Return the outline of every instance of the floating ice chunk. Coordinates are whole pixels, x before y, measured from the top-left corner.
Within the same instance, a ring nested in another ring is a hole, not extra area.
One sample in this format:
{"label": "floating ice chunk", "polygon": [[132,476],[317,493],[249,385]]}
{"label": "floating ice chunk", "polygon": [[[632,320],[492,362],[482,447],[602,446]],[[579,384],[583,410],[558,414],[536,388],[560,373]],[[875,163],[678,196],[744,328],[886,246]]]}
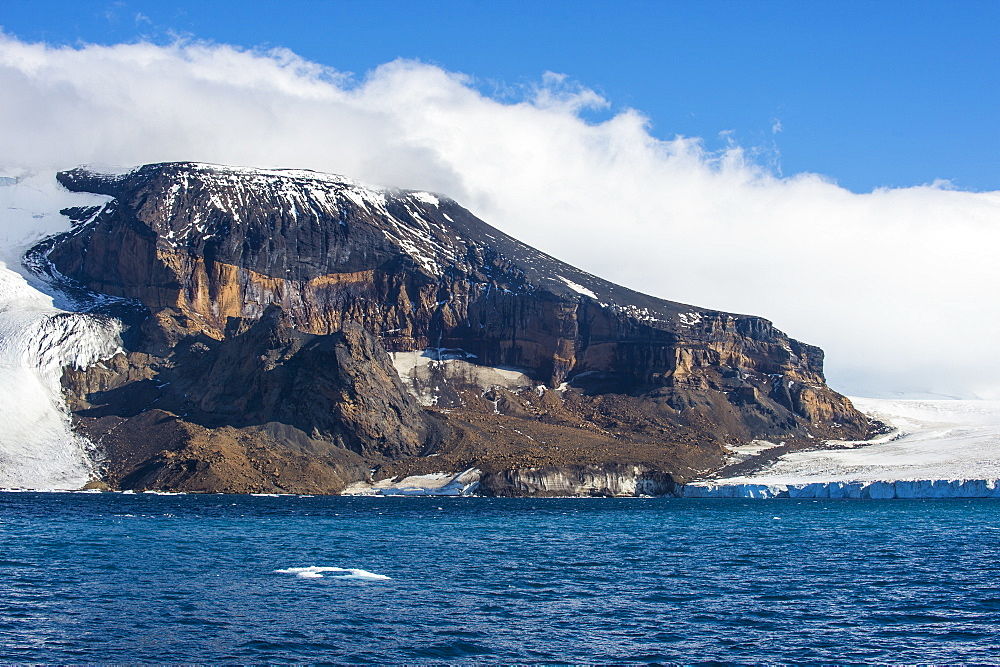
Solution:
{"label": "floating ice chunk", "polygon": [[375,581],[388,581],[392,579],[387,576],[356,568],[345,568],[321,566],[311,566],[307,567],[294,567],[274,570],[275,573],[292,574],[299,578],[323,578],[325,573],[332,573],[332,578],[350,580]]}
{"label": "floating ice chunk", "polygon": [[323,578],[323,575],[321,573],[307,570],[297,573],[298,578]]}

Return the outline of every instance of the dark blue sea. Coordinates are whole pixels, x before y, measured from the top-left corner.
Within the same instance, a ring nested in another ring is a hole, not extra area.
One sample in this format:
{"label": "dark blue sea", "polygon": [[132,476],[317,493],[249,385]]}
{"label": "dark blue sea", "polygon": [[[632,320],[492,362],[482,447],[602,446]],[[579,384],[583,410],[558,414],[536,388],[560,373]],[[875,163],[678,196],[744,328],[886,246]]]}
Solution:
{"label": "dark blue sea", "polygon": [[844,500],[546,499],[274,497],[203,495],[0,493],[0,663],[343,663],[990,662],[1000,661],[1000,500],[871,501]]}

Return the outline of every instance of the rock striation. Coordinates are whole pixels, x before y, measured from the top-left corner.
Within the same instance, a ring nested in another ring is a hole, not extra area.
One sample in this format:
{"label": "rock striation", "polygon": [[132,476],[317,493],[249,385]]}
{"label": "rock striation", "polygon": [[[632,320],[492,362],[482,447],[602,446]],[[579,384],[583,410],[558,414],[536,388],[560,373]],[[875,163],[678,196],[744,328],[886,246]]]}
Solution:
{"label": "rock striation", "polygon": [[[265,437],[271,450],[302,451],[303,437],[321,451],[355,458],[333,465],[344,484],[368,465],[385,474],[427,472],[446,457],[459,470],[478,465],[503,493],[548,493],[552,483],[524,483],[526,471],[567,464],[565,489],[612,488],[584,479],[586,466],[637,466],[644,474],[686,477],[722,464],[723,444],[758,439],[864,438],[870,421],[824,383],[822,350],[790,338],[765,319],[688,306],[631,291],[565,264],[498,231],[447,197],[425,192],[371,188],[345,178],[301,170],[258,170],[187,163],[143,166],[126,174],[109,175],[78,169],[58,174],[67,189],[113,196],[104,207],[65,211],[74,221],[73,231],[39,245],[29,256],[53,278],[123,301],[121,315],[131,326],[124,355],[101,368],[66,373],[65,385],[83,429],[99,440],[109,438],[110,418],[127,422],[154,408],[213,434],[231,428],[248,442]],[[386,353],[408,356],[412,369],[405,388]],[[456,359],[481,371],[446,372],[441,359]],[[499,371],[512,382],[485,382]],[[423,408],[412,397],[416,381]],[[426,354],[436,363],[417,363]]]}

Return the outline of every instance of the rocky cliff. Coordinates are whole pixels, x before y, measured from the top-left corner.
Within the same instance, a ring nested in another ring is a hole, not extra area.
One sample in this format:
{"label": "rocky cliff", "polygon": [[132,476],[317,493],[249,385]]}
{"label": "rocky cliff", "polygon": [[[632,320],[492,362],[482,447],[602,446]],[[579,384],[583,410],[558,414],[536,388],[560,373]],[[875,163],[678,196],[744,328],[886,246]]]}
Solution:
{"label": "rocky cliff", "polygon": [[[302,437],[324,452],[357,458],[335,464],[342,480],[369,465],[388,475],[445,465],[478,465],[496,474],[551,466],[623,465],[684,478],[722,464],[725,444],[762,437],[792,441],[865,435],[869,421],[823,382],[821,350],[788,337],[765,319],[713,311],[645,296],[578,270],[501,233],[446,197],[424,192],[369,188],[344,178],[305,171],[265,171],[186,163],[149,165],[120,176],[75,170],[58,175],[65,188],[114,196],[103,208],[65,211],[76,222],[72,231],[37,247],[28,258],[54,280],[119,299],[119,315],[131,322],[126,354],[99,370],[68,373],[65,382],[82,428],[101,441],[153,408],[210,434],[232,429],[248,442],[264,438],[274,450],[302,451]],[[406,355],[424,375],[408,374],[406,389],[395,372]],[[520,380],[499,383],[483,379],[505,373]],[[466,372],[444,362],[458,357]]]}

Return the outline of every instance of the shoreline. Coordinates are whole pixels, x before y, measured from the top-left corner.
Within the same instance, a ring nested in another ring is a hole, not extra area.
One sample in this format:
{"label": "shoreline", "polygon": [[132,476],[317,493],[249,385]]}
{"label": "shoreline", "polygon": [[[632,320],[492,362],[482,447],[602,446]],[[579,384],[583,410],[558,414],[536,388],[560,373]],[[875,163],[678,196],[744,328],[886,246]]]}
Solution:
{"label": "shoreline", "polygon": [[737,499],[744,500],[806,499],[854,499],[869,500],[920,499],[987,499],[1000,498],[1000,479],[928,479],[912,480],[841,481],[797,483],[759,483],[715,484],[704,482],[677,486],[674,492],[662,495],[547,495],[491,496],[477,494],[473,491],[462,493],[448,492],[438,493],[428,490],[395,493],[390,489],[378,489],[368,493],[328,494],[271,493],[267,494],[252,493],[248,494],[119,490],[18,489],[14,488],[0,489],[0,494],[15,493],[160,496],[236,496],[247,498],[446,498],[516,499],[533,500],[584,499],[602,500],[607,499],[662,499],[691,500]]}

